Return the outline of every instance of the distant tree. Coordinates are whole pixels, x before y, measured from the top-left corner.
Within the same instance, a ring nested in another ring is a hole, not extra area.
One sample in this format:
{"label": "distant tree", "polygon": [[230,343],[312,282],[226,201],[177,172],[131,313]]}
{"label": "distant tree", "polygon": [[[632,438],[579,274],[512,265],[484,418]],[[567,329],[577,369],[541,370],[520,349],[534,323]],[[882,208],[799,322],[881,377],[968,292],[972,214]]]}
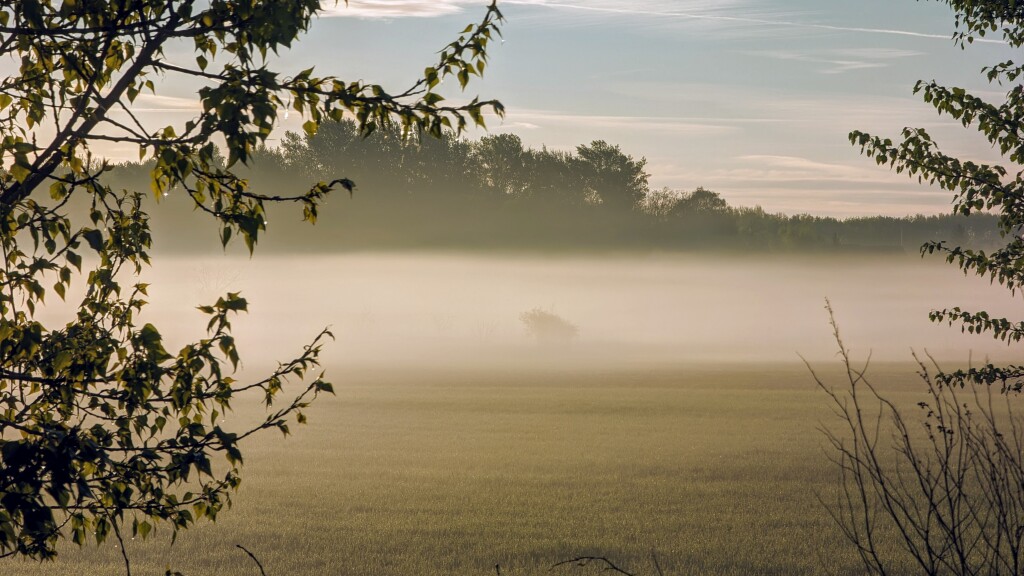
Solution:
{"label": "distant tree", "polygon": [[579,159],[584,181],[589,191],[603,206],[621,212],[631,211],[642,203],[648,192],[648,184],[649,174],[645,171],[646,159],[637,160],[623,153],[619,146],[609,144],[602,140],[597,140],[588,145],[579,145],[576,150]]}
{"label": "distant tree", "polygon": [[720,213],[725,211],[729,208],[727,202],[717,193],[699,186],[695,191],[682,194],[677,203],[673,205],[671,212],[676,215],[683,214],[701,214]]}
{"label": "distant tree", "polygon": [[529,156],[523,146],[522,141],[517,135],[505,133],[484,136],[472,147],[479,163],[483,187],[492,194],[500,198],[504,198],[522,196],[527,188],[527,164]]}
{"label": "distant tree", "polygon": [[287,133],[281,145],[288,159],[288,163],[311,178],[323,179],[332,174],[345,174],[375,195],[399,195],[408,192],[408,168],[406,158],[410,153],[408,149],[410,142],[403,137],[402,127],[394,124],[376,128],[372,133],[364,133],[357,122],[349,117],[338,121],[324,122],[315,132]]}
{"label": "distant tree", "polygon": [[649,191],[643,200],[641,206],[644,212],[658,219],[663,219],[670,215],[675,207],[678,205],[682,197],[681,193],[668,187],[664,187],[658,190]]}
{"label": "distant tree", "polygon": [[[305,172],[306,177],[322,178],[328,174],[344,173],[359,181],[363,181],[362,175],[371,173],[372,168],[367,167],[364,156],[377,145],[372,141],[376,136],[362,134],[357,123],[351,119],[346,118],[336,122],[325,122],[313,133],[287,132],[281,142],[280,148],[290,165],[299,170]],[[379,137],[379,130],[374,134]]]}
{"label": "distant tree", "polygon": [[[289,47],[308,27],[321,7],[320,0],[131,0],[120,2],[29,0],[0,3],[0,55],[15,68],[0,83],[0,244],[4,257],[0,267],[0,556],[54,557],[61,535],[79,544],[125,533],[145,537],[159,522],[183,530],[200,518],[215,519],[240,481],[240,440],[269,427],[287,433],[289,420],[305,421],[302,408],[331,386],[317,372],[288,399],[279,398],[287,379],[303,380],[318,367],[325,330],[298,355],[263,377],[242,383],[231,376],[240,360],[231,331],[231,316],[247,308],[246,300],[233,293],[199,309],[209,317],[207,337],[170,353],[157,327],[136,321],[148,288],[134,277],[150,260],[149,220],[142,208],[142,192],[109,187],[110,164],[89,152],[99,142],[137,145],[153,194],[186,194],[198,210],[218,220],[223,244],[239,236],[251,252],[265,228],[265,207],[276,202],[300,205],[306,220],[315,221],[321,200],[336,187],[352,189],[353,183],[335,172],[297,194],[256,192],[239,171],[267,139],[285,108],[302,115],[307,136],[330,120],[353,119],[359,135],[396,128],[404,135],[432,134],[482,123],[485,109],[503,112],[499,102],[474,100],[465,105],[445,106],[436,86],[450,76],[462,86],[485,69],[487,44],[496,32],[501,15],[492,3],[483,20],[442,50],[438,61],[405,91],[315,75],[311,68],[289,77],[271,70],[269,55]],[[133,112],[132,103],[169,82],[196,82],[200,110],[183,125],[147,126]],[[219,423],[237,393],[261,391],[269,413],[252,428],[228,430]],[[48,294],[63,298],[76,280],[86,286],[78,311],[65,325],[44,326],[35,316]],[[188,59],[163,57],[166,50],[195,49]],[[220,157],[213,141],[222,142],[227,157]]]}
{"label": "distant tree", "polygon": [[528,164],[530,169],[528,175],[527,196],[532,200],[563,208],[584,206],[587,200],[585,177],[577,167],[577,159],[567,152],[553,150],[543,147],[539,150],[530,150]]}
{"label": "distant tree", "polygon": [[447,199],[450,206],[462,206],[479,198],[474,182],[481,177],[479,167],[473,158],[470,143],[447,130],[438,137],[425,139],[404,139],[397,135],[401,164],[401,168],[395,171],[401,181],[397,187],[404,193],[403,201],[411,201],[411,206],[431,205]]}

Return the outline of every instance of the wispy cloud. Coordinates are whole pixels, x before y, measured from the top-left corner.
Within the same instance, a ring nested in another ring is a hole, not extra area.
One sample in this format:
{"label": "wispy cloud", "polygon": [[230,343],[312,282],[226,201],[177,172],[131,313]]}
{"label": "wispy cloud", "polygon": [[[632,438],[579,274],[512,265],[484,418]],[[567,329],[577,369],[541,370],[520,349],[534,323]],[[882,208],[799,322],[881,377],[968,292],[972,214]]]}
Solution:
{"label": "wispy cloud", "polygon": [[[769,28],[791,28],[827,31],[902,36],[950,41],[951,34],[882,27],[859,27],[800,20],[783,13],[766,16],[752,7],[747,0],[633,0],[625,8],[622,2],[607,0],[503,0],[503,5],[530,6],[618,17],[627,16],[642,16],[682,20],[701,21]],[[322,0],[322,17],[350,17],[371,19],[413,17],[438,17],[462,12],[468,7],[483,7],[487,3],[483,0],[349,0],[348,4],[326,0]],[[978,38],[974,42],[1003,44],[1002,39]]]}
{"label": "wispy cloud", "polygon": [[130,108],[132,112],[197,112],[202,108],[198,98],[192,98],[160,95],[151,94],[143,92],[138,95]]}
{"label": "wispy cloud", "polygon": [[[550,130],[562,128],[576,128],[592,130],[609,129],[680,133],[699,135],[722,133],[736,130],[734,124],[745,120],[739,119],[684,117],[615,115],[583,114],[544,110],[512,109],[508,111],[504,125],[527,125],[533,128],[545,128]],[[500,124],[492,120],[488,123],[497,129]],[[746,121],[758,121],[753,119]]]}
{"label": "wispy cloud", "polygon": [[819,50],[813,52],[786,50],[767,50],[747,52],[750,56],[773,59],[804,62],[817,65],[821,74],[841,74],[847,72],[866,69],[887,67],[896,59],[923,55],[924,53],[916,51],[878,48]]}
{"label": "wispy cloud", "polygon": [[[737,13],[738,2],[710,2],[699,0],[684,3],[684,9],[672,7],[656,0],[641,1],[626,8],[621,3],[563,0],[505,0],[505,4],[518,4],[540,6],[557,9],[607,14],[620,17],[632,15],[674,19],[751,25],[761,27],[776,27],[808,29],[837,32],[845,32],[913,37],[920,38],[950,40],[952,35],[893,28],[847,26],[782,18],[773,18]],[[1003,44],[1003,40],[979,38],[975,42]],[[675,2],[672,6],[679,6]]]}
{"label": "wispy cloud", "polygon": [[408,17],[437,17],[461,12],[465,5],[483,5],[480,0],[350,0],[346,6],[344,2],[338,2],[323,0],[321,4],[323,8],[320,16],[329,17],[350,17],[370,19]]}
{"label": "wispy cloud", "polygon": [[774,155],[741,155],[735,159],[740,167],[721,172],[718,176],[724,180],[761,182],[785,182],[790,183],[798,181],[827,182],[834,184],[838,182],[875,183],[890,183],[895,181],[890,173],[875,169],[874,164],[854,165],[820,161],[798,156]]}
{"label": "wispy cloud", "polygon": [[908,214],[941,212],[948,209],[949,194],[885,170],[877,170],[872,163],[847,164],[817,160],[801,156],[767,155],[745,155],[734,158],[733,167],[690,172],[687,182],[697,182],[718,191],[734,205],[743,206],[761,205],[772,211],[780,211],[791,214],[810,212],[821,215],[852,216],[881,214],[902,216]]}
{"label": "wispy cloud", "polygon": [[758,51],[747,53],[753,56],[778,60],[804,62],[810,64],[818,65],[818,72],[826,74],[841,74],[847,72],[866,69],[885,67],[887,63],[862,59],[845,59],[825,56],[818,53],[814,55],[808,53],[796,51]]}

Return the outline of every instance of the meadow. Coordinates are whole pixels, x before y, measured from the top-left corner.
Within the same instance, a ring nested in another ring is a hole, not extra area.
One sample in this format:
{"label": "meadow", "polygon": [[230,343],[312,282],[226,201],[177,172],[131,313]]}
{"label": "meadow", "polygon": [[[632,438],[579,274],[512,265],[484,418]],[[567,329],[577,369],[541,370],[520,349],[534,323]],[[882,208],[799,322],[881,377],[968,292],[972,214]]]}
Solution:
{"label": "meadow", "polygon": [[[161,574],[168,567],[191,576],[258,573],[257,567],[234,545],[241,544],[258,555],[269,575],[386,575],[495,574],[496,563],[503,574],[597,573],[597,567],[550,569],[555,562],[583,555],[604,555],[632,573],[653,574],[652,552],[666,574],[746,575],[861,574],[850,548],[839,536],[818,499],[830,496],[836,476],[826,459],[818,426],[833,420],[806,367],[795,364],[738,364],[734,365],[663,365],[586,370],[548,367],[508,371],[479,369],[349,370],[337,374],[338,396],[322,400],[310,413],[310,423],[285,440],[269,436],[247,444],[246,478],[231,510],[217,521],[182,533],[173,547],[166,529],[144,542],[129,542],[134,574]],[[0,569],[7,576],[123,574],[120,554],[113,544],[97,549],[66,546],[57,562],[41,564],[5,560]],[[873,369],[884,389],[910,405],[921,388],[910,365],[886,364]],[[238,404],[235,418],[251,417],[252,406]],[[823,373],[839,378],[834,361]]]}
{"label": "meadow", "polygon": [[[147,272],[152,300],[144,318],[162,327],[170,350],[201,333],[206,320],[193,307],[232,289],[249,298],[251,311],[234,323],[247,375],[260,375],[273,359],[285,359],[327,324],[338,337],[326,350],[326,370],[338,396],[321,398],[309,412],[310,423],[283,440],[275,431],[247,442],[243,484],[230,511],[181,535],[172,547],[168,529],[128,546],[135,574],[163,574],[168,567],[190,576],[259,575],[257,567],[235,544],[255,552],[270,576],[497,574],[510,575],[598,573],[599,567],[550,569],[558,561],[586,555],[605,556],[633,574],[656,574],[652,553],[667,575],[740,575],[861,574],[858,562],[818,499],[829,500],[837,480],[818,426],[835,421],[825,397],[796,353],[801,353],[839,385],[839,363],[822,304],[828,295],[856,359],[873,353],[875,382],[904,406],[913,407],[924,389],[909,362],[911,345],[958,363],[1008,351],[1004,345],[927,322],[927,310],[952,303],[1013,313],[1017,306],[1004,292],[937,262],[906,256],[884,258],[649,256],[564,257],[352,254],[327,257],[167,258]],[[104,576],[124,574],[120,551],[110,542],[99,549],[64,546],[57,562],[43,564],[0,559],[2,576]],[[579,336],[565,348],[540,348],[525,333],[519,314],[534,307],[549,310],[579,327]],[[237,399],[232,417],[240,426],[259,415],[253,399]],[[75,309],[50,305],[44,312],[57,322]]]}

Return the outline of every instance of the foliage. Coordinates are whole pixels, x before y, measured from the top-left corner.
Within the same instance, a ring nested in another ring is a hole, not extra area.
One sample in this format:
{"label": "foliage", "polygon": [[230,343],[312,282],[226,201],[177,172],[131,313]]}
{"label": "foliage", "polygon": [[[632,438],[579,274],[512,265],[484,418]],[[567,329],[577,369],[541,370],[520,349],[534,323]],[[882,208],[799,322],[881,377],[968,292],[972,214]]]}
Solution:
{"label": "foliage", "polygon": [[[208,0],[130,0],[115,2],[28,0],[0,5],[0,55],[17,63],[17,71],[0,82],[0,245],[4,257],[0,272],[0,555],[52,558],[59,538],[69,536],[77,544],[122,536],[122,529],[145,538],[161,522],[177,530],[219,514],[240,482],[240,440],[271,427],[288,434],[290,420],[305,421],[302,409],[319,393],[333,391],[320,372],[282,402],[281,393],[288,379],[302,379],[318,368],[320,348],[330,332],[321,332],[298,356],[256,381],[241,382],[232,375],[241,361],[231,333],[231,316],[248,308],[238,293],[198,309],[209,316],[208,335],[174,353],[167,351],[158,328],[135,319],[146,303],[146,285],[132,280],[150,262],[151,234],[141,192],[111,187],[109,163],[92,155],[89,148],[104,141],[137,145],[155,196],[181,195],[217,221],[223,244],[239,236],[251,252],[265,227],[265,206],[277,203],[298,204],[306,221],[315,222],[322,199],[337,186],[352,191],[353,182],[336,174],[293,196],[258,193],[241,174],[287,107],[303,115],[308,136],[329,120],[353,119],[360,135],[396,128],[404,137],[482,124],[485,109],[502,114],[500,102],[476,100],[448,107],[437,88],[444,77],[455,77],[461,87],[485,69],[488,43],[497,33],[501,15],[492,3],[480,24],[468,26],[409,89],[395,94],[380,86],[316,75],[311,68],[288,77],[271,69],[272,56],[298,40],[320,8],[320,0]],[[199,113],[181,125],[146,127],[132,111],[133,102],[171,82],[198,85]],[[261,390],[268,413],[256,427],[231,431],[219,425],[239,392]],[[85,284],[77,315],[64,326],[44,326],[35,316],[48,292],[64,298],[75,280]],[[188,63],[164,57],[170,50],[192,52]],[[212,142],[223,141],[224,158]]]}
{"label": "foliage", "polygon": [[727,210],[728,206],[725,200],[716,192],[706,189],[703,187],[699,187],[693,191],[682,194],[679,198],[678,202],[672,207],[670,213],[674,215],[682,215],[694,213],[708,213],[723,212]]}
{"label": "foliage", "polygon": [[601,139],[586,146],[582,145],[577,147],[576,152],[583,167],[584,179],[589,193],[587,199],[611,208],[622,210],[631,210],[641,203],[649,190],[648,185],[648,175],[645,170],[646,159],[635,160],[631,157],[623,154],[619,146],[609,144]]}
{"label": "foliage", "polygon": [[681,197],[680,193],[668,187],[664,187],[658,190],[651,190],[645,197],[639,208],[644,212],[660,219],[664,220],[680,202]]}
{"label": "foliage", "polygon": [[[1024,115],[1024,86],[1015,82],[1024,70],[1024,66],[1009,60],[982,70],[990,83],[1010,85],[1003,103],[993,104],[969,93],[963,88],[942,86],[936,82],[918,81],[914,90],[941,115],[946,115],[979,132],[1001,153],[1005,163],[989,164],[963,160],[945,154],[924,128],[905,128],[899,142],[856,131],[850,134],[851,142],[860,146],[863,153],[877,162],[953,193],[954,212],[967,216],[987,212],[998,213],[998,230],[1004,242],[999,248],[989,252],[940,241],[928,241],[921,248],[922,254],[940,253],[963,271],[985,277],[1004,286],[1013,294],[1024,285],[1024,184],[1024,135],[1021,128]],[[942,0],[955,11],[957,29],[953,40],[963,48],[977,39],[997,32],[1012,49],[1024,46],[1024,6],[999,0]],[[956,307],[931,312],[932,321],[961,325],[963,332],[987,333],[1010,344],[1024,339],[1024,323],[992,317],[985,311],[969,311]],[[1005,389],[1021,390],[1024,385],[1024,366],[999,367],[989,364],[984,367],[938,375],[943,383],[962,385],[968,382],[999,384]]]}
{"label": "foliage", "polygon": [[1017,409],[1017,398],[1003,397],[996,403],[992,387],[972,383],[965,394],[933,377],[921,362],[919,374],[927,389],[927,398],[919,403],[919,419],[909,416],[875,387],[867,376],[867,366],[855,368],[828,307],[831,322],[847,380],[839,390],[829,386],[815,373],[816,384],[827,394],[840,423],[840,430],[823,430],[833,451],[830,457],[840,472],[838,498],[827,509],[847,540],[854,545],[867,572],[881,575],[902,573],[908,562],[924,575],[1020,574],[1024,567],[1024,491],[1024,421]]}
{"label": "foliage", "polygon": [[523,323],[529,335],[536,339],[539,344],[566,344],[576,337],[579,331],[578,327],[556,314],[540,308],[534,308],[521,314],[520,319]]}
{"label": "foliage", "polygon": [[479,140],[473,151],[479,164],[483,187],[496,197],[512,198],[524,196],[528,187],[527,166],[530,157],[524,149],[520,138],[512,134],[499,134],[485,136]]}

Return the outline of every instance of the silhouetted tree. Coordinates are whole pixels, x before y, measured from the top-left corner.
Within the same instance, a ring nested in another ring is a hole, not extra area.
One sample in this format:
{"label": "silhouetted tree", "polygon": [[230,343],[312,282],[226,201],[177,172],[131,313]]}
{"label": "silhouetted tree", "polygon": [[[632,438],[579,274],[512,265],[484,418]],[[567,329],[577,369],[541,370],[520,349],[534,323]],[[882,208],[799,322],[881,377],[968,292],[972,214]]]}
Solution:
{"label": "silhouetted tree", "polygon": [[490,135],[482,137],[473,148],[478,160],[483,189],[501,199],[522,196],[527,188],[529,169],[527,165],[529,156],[523,147],[521,139],[517,135],[507,134]]}
{"label": "silhouetted tree", "polygon": [[635,160],[622,152],[619,146],[613,146],[602,140],[597,140],[588,145],[579,145],[576,150],[582,172],[582,178],[588,192],[607,208],[622,212],[631,211],[641,203],[647,194],[649,174],[645,172],[646,159]]}
{"label": "silhouetted tree", "polygon": [[577,161],[574,156],[566,152],[552,150],[542,147],[540,151],[530,150],[528,165],[531,169],[528,175],[528,195],[531,199],[560,207],[580,207],[586,205],[586,180],[577,167]]}
{"label": "silhouetted tree", "polygon": [[703,187],[699,187],[691,192],[682,194],[671,209],[671,213],[675,215],[684,214],[691,214],[702,213],[707,214],[724,212],[728,207],[727,202],[716,192],[708,190]]}
{"label": "silhouetted tree", "polygon": [[682,195],[678,192],[667,187],[649,192],[642,201],[641,206],[644,212],[660,220],[664,219],[671,215],[674,208],[681,201]]}

